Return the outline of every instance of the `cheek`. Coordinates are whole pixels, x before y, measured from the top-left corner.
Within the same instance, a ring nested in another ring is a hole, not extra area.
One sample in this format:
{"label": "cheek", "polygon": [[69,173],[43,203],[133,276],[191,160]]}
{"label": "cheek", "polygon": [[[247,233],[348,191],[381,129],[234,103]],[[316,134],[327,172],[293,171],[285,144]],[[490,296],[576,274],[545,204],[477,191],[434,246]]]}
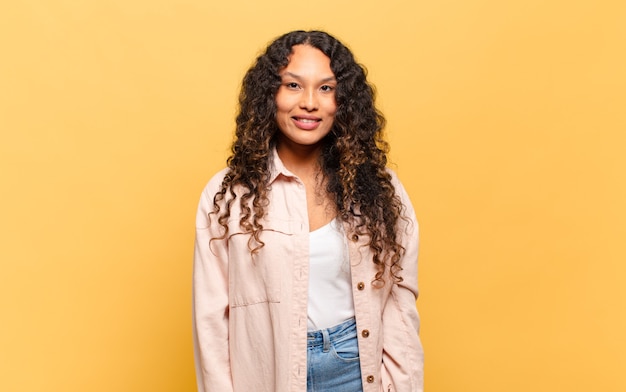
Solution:
{"label": "cheek", "polygon": [[333,102],[331,103],[327,106],[327,110],[329,114],[330,115],[334,117],[337,111],[337,106],[333,99]]}
{"label": "cheek", "polygon": [[275,98],[275,102],[277,111],[281,111],[283,109],[284,103],[284,98],[283,94],[280,93],[280,89],[276,94]]}
{"label": "cheek", "polygon": [[329,114],[334,116],[336,114],[337,110],[337,104],[336,99],[334,96],[328,100],[325,106],[326,106],[326,109]]}
{"label": "cheek", "polygon": [[287,94],[282,94],[279,89],[279,91],[277,94],[275,99],[277,111],[281,112],[286,112],[290,110],[293,105],[292,100]]}

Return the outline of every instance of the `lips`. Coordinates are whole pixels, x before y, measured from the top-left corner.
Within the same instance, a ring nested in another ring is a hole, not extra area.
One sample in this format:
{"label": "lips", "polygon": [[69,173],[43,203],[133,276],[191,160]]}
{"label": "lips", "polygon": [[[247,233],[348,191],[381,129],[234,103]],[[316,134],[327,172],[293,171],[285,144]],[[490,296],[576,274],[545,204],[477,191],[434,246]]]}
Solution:
{"label": "lips", "polygon": [[295,116],[291,118],[294,122],[294,123],[299,129],[308,130],[312,130],[317,128],[321,122],[321,120],[319,117],[311,116]]}

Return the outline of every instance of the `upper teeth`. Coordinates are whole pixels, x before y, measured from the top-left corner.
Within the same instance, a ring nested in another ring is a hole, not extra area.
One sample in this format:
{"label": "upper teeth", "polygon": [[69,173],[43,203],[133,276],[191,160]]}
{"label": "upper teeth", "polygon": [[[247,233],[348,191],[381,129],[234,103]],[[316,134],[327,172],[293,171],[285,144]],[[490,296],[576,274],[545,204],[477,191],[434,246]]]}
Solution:
{"label": "upper teeth", "polygon": [[303,122],[311,123],[316,121],[317,120],[311,119],[307,119],[301,118],[300,121]]}

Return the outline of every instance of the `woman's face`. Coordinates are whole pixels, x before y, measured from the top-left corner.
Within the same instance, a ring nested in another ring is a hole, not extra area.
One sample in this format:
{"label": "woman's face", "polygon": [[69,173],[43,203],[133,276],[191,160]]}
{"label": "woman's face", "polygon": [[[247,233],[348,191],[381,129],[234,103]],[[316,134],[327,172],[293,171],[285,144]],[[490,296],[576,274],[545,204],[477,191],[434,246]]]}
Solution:
{"label": "woman's face", "polygon": [[281,134],[278,141],[285,147],[300,149],[304,147],[317,147],[322,139],[329,133],[332,127],[336,110],[335,91],[337,84],[335,77],[330,67],[330,60],[323,52],[309,45],[295,45],[292,50],[288,65],[280,71],[282,82],[276,95],[277,112],[276,118]]}

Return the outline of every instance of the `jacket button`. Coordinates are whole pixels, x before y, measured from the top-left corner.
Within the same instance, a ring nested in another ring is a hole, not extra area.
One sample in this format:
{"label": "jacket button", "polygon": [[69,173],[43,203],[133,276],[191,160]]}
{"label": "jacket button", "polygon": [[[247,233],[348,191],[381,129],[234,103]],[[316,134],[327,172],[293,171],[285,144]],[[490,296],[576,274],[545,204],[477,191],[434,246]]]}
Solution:
{"label": "jacket button", "polygon": [[358,241],[359,237],[357,234],[353,234],[355,235],[352,235],[351,240],[355,242]]}
{"label": "jacket button", "polygon": [[373,383],[374,381],[374,376],[372,375],[368,375],[366,379],[367,382],[369,383]]}
{"label": "jacket button", "polygon": [[364,290],[365,286],[364,282],[359,282],[357,285],[357,289],[360,290]]}
{"label": "jacket button", "polygon": [[362,332],[362,336],[365,338],[369,337],[370,333],[369,330],[365,329]]}

